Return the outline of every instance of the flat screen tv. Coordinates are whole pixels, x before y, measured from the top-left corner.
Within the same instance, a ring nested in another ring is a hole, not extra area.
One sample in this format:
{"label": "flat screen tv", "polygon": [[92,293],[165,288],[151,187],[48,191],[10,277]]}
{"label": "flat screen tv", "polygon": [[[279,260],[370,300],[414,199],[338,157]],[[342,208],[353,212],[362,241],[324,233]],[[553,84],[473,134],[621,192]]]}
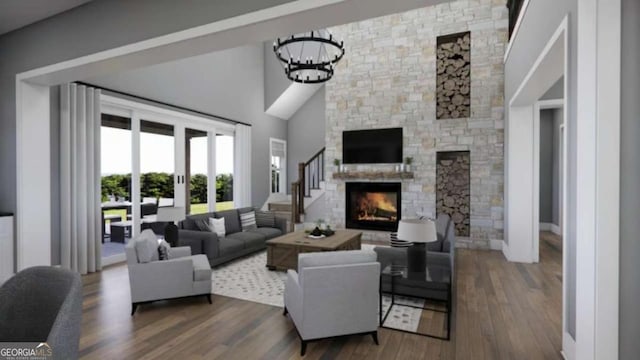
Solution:
{"label": "flat screen tv", "polygon": [[403,128],[390,128],[386,129],[361,130],[353,131],[343,131],[343,164],[379,164],[402,163],[403,159]]}

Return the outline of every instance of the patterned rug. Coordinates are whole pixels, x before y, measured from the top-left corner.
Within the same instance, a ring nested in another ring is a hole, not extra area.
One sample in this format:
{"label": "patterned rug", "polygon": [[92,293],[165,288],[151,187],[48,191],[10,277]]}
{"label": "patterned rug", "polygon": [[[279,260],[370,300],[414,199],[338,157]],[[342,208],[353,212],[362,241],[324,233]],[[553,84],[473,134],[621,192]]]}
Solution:
{"label": "patterned rug", "polygon": [[[233,261],[214,268],[212,276],[212,293],[225,296],[279,307],[283,307],[283,296],[286,278],[286,273],[279,271],[269,271],[266,267],[266,250]],[[409,331],[417,331],[422,310],[408,307],[394,306],[385,323],[386,326]],[[396,297],[396,303],[407,304],[422,307],[425,303],[421,300]],[[383,300],[383,311],[387,310],[391,301],[391,297],[384,295]],[[362,249],[373,249],[373,245],[363,244]]]}

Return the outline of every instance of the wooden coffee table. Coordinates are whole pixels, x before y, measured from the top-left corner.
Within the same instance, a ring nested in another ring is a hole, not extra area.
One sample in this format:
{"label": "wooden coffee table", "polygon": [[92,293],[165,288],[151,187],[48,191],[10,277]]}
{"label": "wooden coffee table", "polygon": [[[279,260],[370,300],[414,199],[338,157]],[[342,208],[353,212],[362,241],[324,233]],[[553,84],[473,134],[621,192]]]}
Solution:
{"label": "wooden coffee table", "polygon": [[334,235],[321,239],[309,239],[304,231],[296,231],[267,241],[267,268],[270,270],[276,270],[285,271],[289,269],[297,270],[298,262],[298,255],[302,253],[344,250],[357,250],[361,249],[361,231],[349,230],[336,230]]}

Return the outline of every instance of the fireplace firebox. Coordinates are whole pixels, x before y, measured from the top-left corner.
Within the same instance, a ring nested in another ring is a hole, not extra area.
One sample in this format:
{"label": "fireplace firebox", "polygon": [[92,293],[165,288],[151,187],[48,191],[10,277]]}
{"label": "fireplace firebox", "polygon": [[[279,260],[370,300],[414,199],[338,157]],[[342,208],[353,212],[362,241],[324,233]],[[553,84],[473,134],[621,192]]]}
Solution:
{"label": "fireplace firebox", "polygon": [[389,231],[393,232],[397,231],[398,222],[401,217],[401,183],[359,182],[346,182],[346,228]]}

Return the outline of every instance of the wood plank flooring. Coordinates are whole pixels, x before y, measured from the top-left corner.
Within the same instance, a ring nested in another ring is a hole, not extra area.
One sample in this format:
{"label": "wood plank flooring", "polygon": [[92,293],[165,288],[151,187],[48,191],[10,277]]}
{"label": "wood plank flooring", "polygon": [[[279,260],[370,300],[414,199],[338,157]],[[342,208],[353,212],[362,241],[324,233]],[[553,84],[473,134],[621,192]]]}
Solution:
{"label": "wood plank flooring", "polygon": [[[452,340],[447,342],[386,329],[379,330],[380,346],[375,346],[370,336],[352,336],[309,343],[306,359],[560,359],[561,340],[562,276],[561,239],[550,233],[541,233],[539,264],[518,264],[506,262],[501,252],[457,249],[457,276],[452,323]],[[83,316],[80,356],[86,359],[298,359],[300,346],[297,335],[289,318],[282,315],[280,308],[214,295],[212,305],[208,304],[205,297],[164,301],[140,306],[135,316],[131,318],[127,266],[118,265],[83,277],[84,289]],[[441,314],[424,315],[420,327],[437,331],[444,323]]]}

